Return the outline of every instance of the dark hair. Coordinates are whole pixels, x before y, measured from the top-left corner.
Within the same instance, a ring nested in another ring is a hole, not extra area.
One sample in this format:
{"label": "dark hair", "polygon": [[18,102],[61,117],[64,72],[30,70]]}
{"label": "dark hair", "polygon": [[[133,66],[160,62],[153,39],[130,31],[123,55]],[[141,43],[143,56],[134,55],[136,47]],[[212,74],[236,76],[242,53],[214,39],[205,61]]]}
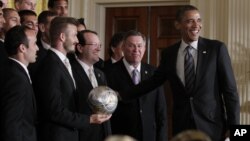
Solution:
{"label": "dark hair", "polygon": [[112,48],[114,48],[118,47],[119,43],[122,42],[125,34],[125,32],[120,32],[116,33],[113,35],[109,44],[109,48],[108,52],[110,57],[114,54],[112,50]]}
{"label": "dark hair", "polygon": [[20,23],[22,24],[24,22],[25,18],[23,17],[28,16],[37,16],[37,15],[34,11],[30,10],[20,10],[18,13],[20,17]]}
{"label": "dark hair", "polygon": [[[56,1],[60,1],[62,0],[48,0],[48,4],[47,5],[49,9],[52,8],[54,8],[55,4]],[[68,0],[64,0],[67,2],[68,4]]]}
{"label": "dark hair", "polygon": [[71,17],[55,17],[51,22],[51,24],[49,32],[51,39],[51,44],[52,48],[54,46],[56,41],[60,35],[61,33],[65,33],[66,32],[65,29],[66,29],[68,25],[73,25],[77,26],[78,22],[75,18]]}
{"label": "dark hair", "polygon": [[0,0],[0,8],[4,7],[3,6],[3,2]]}
{"label": "dark hair", "polygon": [[196,6],[188,5],[186,5],[184,6],[179,9],[178,10],[176,14],[176,19],[179,23],[181,21],[185,13],[185,12],[193,10],[197,10],[198,12],[198,8],[194,7]]}
{"label": "dark hair", "polygon": [[48,10],[44,10],[46,11],[43,11],[39,14],[38,19],[38,24],[43,23],[45,24],[48,23],[48,22],[47,18],[50,17],[56,16],[58,15],[54,12]]}
{"label": "dark hair", "polygon": [[[86,44],[86,40],[84,36],[84,34],[88,33],[92,33],[96,35],[98,35],[97,32],[90,30],[83,30],[79,32],[78,32],[77,36],[79,43],[77,43],[83,46]],[[79,53],[77,49],[75,51],[76,55],[79,55]]]}
{"label": "dark hair", "polygon": [[18,25],[14,27],[7,31],[6,35],[5,36],[4,46],[6,50],[6,51],[9,56],[17,54],[18,48],[21,45],[19,44],[24,44],[27,48],[28,46],[28,39],[25,33],[25,32],[30,29],[29,28],[25,26],[22,26]]}
{"label": "dark hair", "polygon": [[146,42],[146,38],[144,34],[143,36],[143,34],[139,32],[134,30],[129,30],[131,31],[126,32],[124,36],[123,41],[126,41],[128,37],[133,36],[141,36],[144,42]]}
{"label": "dark hair", "polygon": [[84,18],[80,18],[78,19],[77,19],[79,23],[80,24],[84,26],[86,30],[86,27]]}

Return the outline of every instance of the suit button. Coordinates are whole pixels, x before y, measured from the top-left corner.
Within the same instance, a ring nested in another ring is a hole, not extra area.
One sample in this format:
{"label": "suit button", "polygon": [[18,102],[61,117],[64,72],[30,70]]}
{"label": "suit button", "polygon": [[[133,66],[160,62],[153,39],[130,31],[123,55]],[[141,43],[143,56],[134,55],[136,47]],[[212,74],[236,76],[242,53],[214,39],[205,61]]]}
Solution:
{"label": "suit button", "polygon": [[142,110],[140,110],[140,113],[142,113]]}
{"label": "suit button", "polygon": [[193,97],[190,97],[190,101],[194,100],[193,99]]}

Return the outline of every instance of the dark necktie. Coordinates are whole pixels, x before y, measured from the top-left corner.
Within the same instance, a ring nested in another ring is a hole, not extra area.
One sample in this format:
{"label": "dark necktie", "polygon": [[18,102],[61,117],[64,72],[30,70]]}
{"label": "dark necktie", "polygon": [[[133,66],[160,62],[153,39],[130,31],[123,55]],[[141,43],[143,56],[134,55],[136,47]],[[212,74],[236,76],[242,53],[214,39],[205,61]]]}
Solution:
{"label": "dark necktie", "polygon": [[184,66],[185,72],[184,71],[185,75],[185,85],[186,91],[188,95],[191,95],[194,85],[195,76],[195,72],[194,61],[193,57],[191,53],[192,48],[191,46],[187,46],[185,50],[186,51],[185,58]]}
{"label": "dark necktie", "polygon": [[140,75],[139,77],[140,74],[138,70],[136,69],[135,68],[132,72],[132,79],[135,85],[139,83],[140,79]]}

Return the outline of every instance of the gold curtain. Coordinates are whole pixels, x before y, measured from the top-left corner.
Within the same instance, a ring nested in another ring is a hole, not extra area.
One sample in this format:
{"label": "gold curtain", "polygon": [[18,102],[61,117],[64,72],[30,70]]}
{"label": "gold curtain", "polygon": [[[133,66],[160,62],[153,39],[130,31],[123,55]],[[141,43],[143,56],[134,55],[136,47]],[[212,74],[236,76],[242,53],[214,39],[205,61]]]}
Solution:
{"label": "gold curtain", "polygon": [[[43,10],[47,10],[47,4],[48,0],[37,0],[36,8],[36,12],[38,16]],[[8,7],[14,8],[14,0],[8,0]]]}

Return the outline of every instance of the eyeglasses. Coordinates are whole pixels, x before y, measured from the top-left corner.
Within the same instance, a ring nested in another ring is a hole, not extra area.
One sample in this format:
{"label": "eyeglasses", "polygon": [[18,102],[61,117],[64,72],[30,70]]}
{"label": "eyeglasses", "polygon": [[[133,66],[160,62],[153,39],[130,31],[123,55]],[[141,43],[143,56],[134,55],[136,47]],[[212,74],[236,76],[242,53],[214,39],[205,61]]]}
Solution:
{"label": "eyeglasses", "polygon": [[84,45],[88,45],[101,48],[102,45],[97,43],[89,43]]}

